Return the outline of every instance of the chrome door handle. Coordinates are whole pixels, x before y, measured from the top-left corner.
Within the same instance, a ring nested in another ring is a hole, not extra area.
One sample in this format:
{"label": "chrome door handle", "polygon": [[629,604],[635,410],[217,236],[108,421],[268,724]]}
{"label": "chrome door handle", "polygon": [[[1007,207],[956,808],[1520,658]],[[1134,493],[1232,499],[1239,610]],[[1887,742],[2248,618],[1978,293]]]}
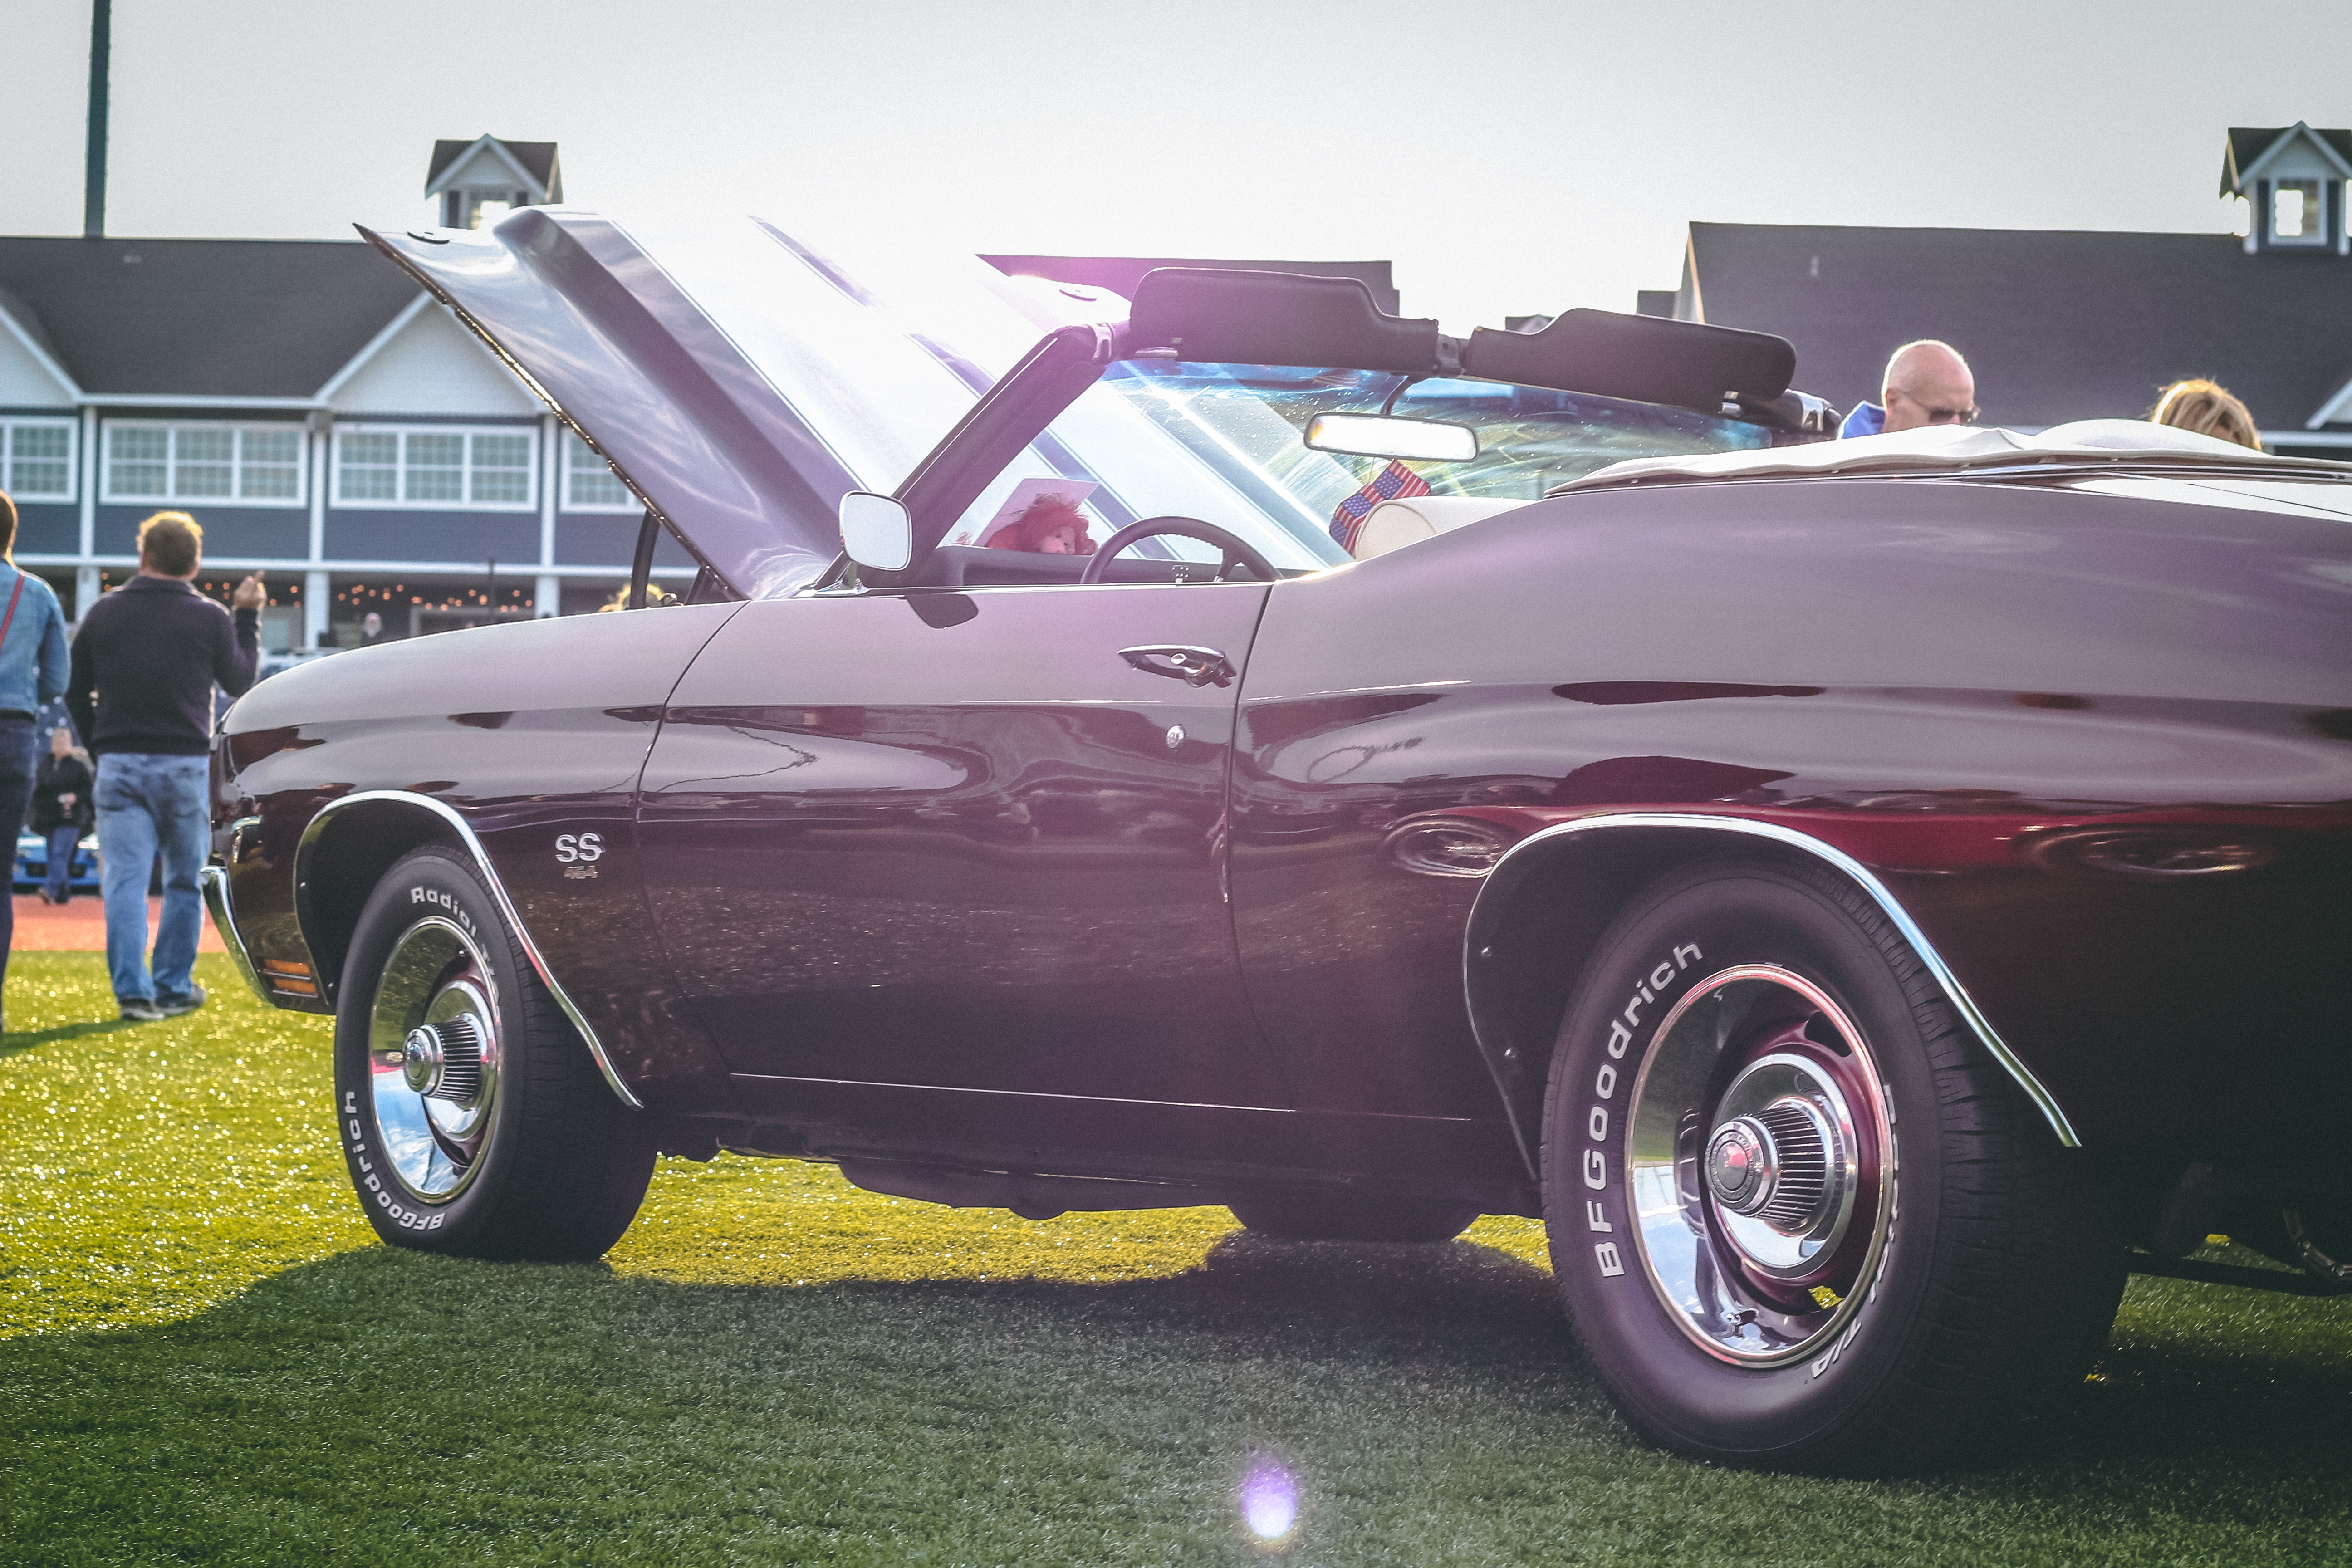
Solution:
{"label": "chrome door handle", "polygon": [[1229,685],[1237,672],[1221,650],[1204,647],[1182,645],[1154,645],[1119,649],[1119,656],[1137,670],[1181,679],[1194,687]]}

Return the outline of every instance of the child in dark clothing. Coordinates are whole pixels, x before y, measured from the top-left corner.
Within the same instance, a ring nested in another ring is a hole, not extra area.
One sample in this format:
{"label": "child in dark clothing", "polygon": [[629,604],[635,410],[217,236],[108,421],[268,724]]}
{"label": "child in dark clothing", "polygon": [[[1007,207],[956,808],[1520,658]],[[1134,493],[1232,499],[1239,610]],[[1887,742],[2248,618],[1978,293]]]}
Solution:
{"label": "child in dark clothing", "polygon": [[94,775],[89,763],[73,749],[71,731],[60,726],[52,732],[49,754],[40,762],[35,780],[31,828],[47,838],[47,872],[41,896],[47,903],[62,904],[70,898],[70,870],[78,844],[95,824]]}

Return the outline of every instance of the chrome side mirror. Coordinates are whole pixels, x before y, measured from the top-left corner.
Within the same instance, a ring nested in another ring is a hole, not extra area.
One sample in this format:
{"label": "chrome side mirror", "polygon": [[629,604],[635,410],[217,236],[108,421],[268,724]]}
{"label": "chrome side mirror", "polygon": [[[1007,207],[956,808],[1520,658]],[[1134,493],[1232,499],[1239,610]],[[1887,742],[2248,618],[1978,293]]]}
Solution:
{"label": "chrome side mirror", "polygon": [[904,504],[892,497],[866,491],[851,491],[842,498],[838,510],[842,545],[851,560],[862,568],[894,573],[905,570],[911,562],[913,544],[911,517]]}
{"label": "chrome side mirror", "polygon": [[1324,413],[1311,417],[1306,429],[1305,443],[1311,449],[1371,457],[1447,462],[1469,461],[1477,456],[1479,448],[1476,430],[1470,426],[1377,414]]}

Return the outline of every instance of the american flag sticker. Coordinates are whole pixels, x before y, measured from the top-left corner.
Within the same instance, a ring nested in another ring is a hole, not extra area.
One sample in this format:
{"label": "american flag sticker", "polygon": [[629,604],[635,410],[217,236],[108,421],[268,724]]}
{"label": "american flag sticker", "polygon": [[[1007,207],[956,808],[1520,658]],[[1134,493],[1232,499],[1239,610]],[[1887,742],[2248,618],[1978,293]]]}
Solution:
{"label": "american flag sticker", "polygon": [[1340,503],[1334,512],[1329,527],[1330,536],[1353,556],[1362,523],[1375,506],[1384,500],[1423,496],[1432,493],[1430,485],[1399,461],[1391,460],[1375,478]]}

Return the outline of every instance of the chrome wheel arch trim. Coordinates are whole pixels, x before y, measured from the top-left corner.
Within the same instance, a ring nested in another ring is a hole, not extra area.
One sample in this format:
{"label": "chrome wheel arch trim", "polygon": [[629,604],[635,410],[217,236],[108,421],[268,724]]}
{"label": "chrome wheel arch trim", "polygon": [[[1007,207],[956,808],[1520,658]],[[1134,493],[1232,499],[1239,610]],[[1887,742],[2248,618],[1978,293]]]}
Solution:
{"label": "chrome wheel arch trim", "polygon": [[405,790],[368,790],[341,796],[322,806],[305,826],[296,853],[295,875],[298,896],[308,886],[310,858],[329,819],[352,806],[373,803],[423,809],[440,819],[455,835],[461,848],[471,858],[500,913],[543,985],[583,1039],[609,1087],[631,1110],[646,1110],[645,1103],[621,1076],[595,1032],[547,963],[471,825],[446,802]]}
{"label": "chrome wheel arch trim", "polygon": [[263,984],[234,921],[227,868],[209,864],[200,870],[199,884],[209,915],[239,975],[260,1000],[273,1008],[281,1005]]}
{"label": "chrome wheel arch trim", "polygon": [[[1740,835],[1773,842],[1811,856],[1839,872],[1873,900],[1927,968],[1966,1027],[2039,1110],[2063,1148],[2080,1148],[2082,1142],[2060,1103],[2003,1039],[1937,949],[1884,883],[1864,865],[1824,840],[1775,823],[1691,813],[1616,813],[1580,818],[1542,828],[1512,845],[1489,870],[1466,921],[1463,962],[1465,996],[1473,1034],[1490,1068],[1514,1058],[1513,1047],[1500,1037],[1496,1019],[1481,1016],[1480,998],[1486,989],[1478,975],[1480,949],[1528,869],[1528,852],[1542,845],[1591,834],[1635,829]],[[1497,1082],[1532,1172],[1540,1137],[1529,1138],[1498,1068]]]}

